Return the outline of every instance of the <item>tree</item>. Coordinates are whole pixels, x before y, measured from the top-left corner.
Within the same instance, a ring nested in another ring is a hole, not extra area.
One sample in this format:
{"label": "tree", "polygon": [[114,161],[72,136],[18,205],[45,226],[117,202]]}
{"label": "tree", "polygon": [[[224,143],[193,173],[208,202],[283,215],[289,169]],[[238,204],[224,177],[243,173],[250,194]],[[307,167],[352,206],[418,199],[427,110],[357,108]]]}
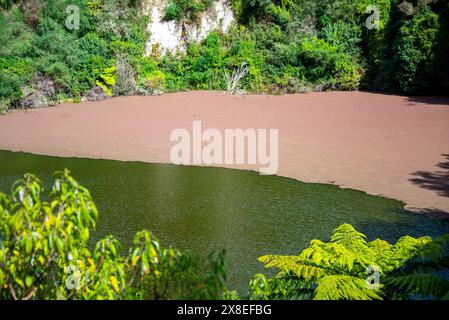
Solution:
{"label": "tree", "polygon": [[[276,268],[279,272],[274,278],[268,279],[262,274],[256,275],[250,285],[250,297],[258,299],[303,299],[336,300],[404,299],[429,297],[439,299],[449,299],[449,281],[441,276],[436,272],[448,267],[449,256],[448,251],[449,235],[443,235],[433,240],[429,237],[414,238],[409,236],[402,237],[393,245],[379,239],[369,242],[365,240],[366,236],[356,230],[350,224],[344,224],[335,229],[329,242],[325,242],[318,240],[312,240],[309,247],[296,256],[272,255],[266,255],[259,258],[266,268]],[[367,286],[368,272],[379,272],[379,282]]]}

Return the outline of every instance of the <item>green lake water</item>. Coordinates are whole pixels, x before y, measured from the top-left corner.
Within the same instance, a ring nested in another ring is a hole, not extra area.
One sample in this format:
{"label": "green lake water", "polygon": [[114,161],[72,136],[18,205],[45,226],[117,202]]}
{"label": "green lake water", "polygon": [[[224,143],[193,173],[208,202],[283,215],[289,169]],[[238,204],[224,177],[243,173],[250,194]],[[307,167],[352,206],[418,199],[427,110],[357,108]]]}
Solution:
{"label": "green lake water", "polygon": [[332,185],[303,183],[296,180],[277,176],[261,176],[257,172],[214,168],[177,166],[173,165],[41,156],[24,153],[0,151],[0,191],[9,193],[12,184],[26,172],[35,173],[48,187],[53,182],[53,172],[68,168],[76,179],[89,189],[100,212],[100,217],[93,237],[95,241],[111,233],[123,242],[125,248],[130,244],[136,231],[146,228],[150,230],[165,244],[171,244],[181,249],[188,249],[199,254],[204,254],[214,249],[227,249],[229,287],[243,293],[252,275],[262,270],[262,266],[256,258],[266,253],[287,254],[296,254],[313,239],[328,240],[332,229],[343,223],[350,223],[366,234],[370,240],[380,237],[389,241],[395,241],[400,237],[407,234],[414,236],[433,235],[449,232],[440,222],[405,211],[401,202],[371,195],[356,190],[344,189]]}

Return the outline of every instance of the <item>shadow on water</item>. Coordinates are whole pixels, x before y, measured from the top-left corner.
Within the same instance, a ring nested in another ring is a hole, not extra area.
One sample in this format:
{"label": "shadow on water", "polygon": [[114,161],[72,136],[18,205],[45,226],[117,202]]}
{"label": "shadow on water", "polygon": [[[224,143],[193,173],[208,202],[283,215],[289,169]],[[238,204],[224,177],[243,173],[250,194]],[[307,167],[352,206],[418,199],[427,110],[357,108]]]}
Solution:
{"label": "shadow on water", "polygon": [[449,154],[444,154],[441,156],[444,156],[446,161],[440,163],[435,165],[443,170],[436,171],[432,172],[424,171],[418,171],[411,174],[415,177],[408,180],[425,189],[436,191],[439,196],[449,197]]}
{"label": "shadow on water", "polygon": [[[423,212],[419,213],[415,212],[396,210],[392,210],[391,215],[398,217],[393,221],[388,221],[384,219],[371,219],[368,221],[363,221],[354,225],[355,228],[365,233],[367,237],[367,241],[371,241],[377,239],[377,238],[385,240],[391,243],[395,243],[400,238],[406,235],[414,237],[429,236],[434,238],[449,231],[446,221],[430,219]],[[426,211],[424,212],[434,213],[432,210]],[[407,230],[406,234],[403,230]]]}
{"label": "shadow on water", "polygon": [[292,179],[276,176],[261,176],[257,172],[219,168],[188,167],[163,164],[39,156],[23,153],[0,151],[0,192],[10,192],[11,185],[26,172],[34,173],[41,179],[48,190],[54,179],[53,173],[68,167],[76,179],[89,189],[100,212],[97,228],[92,234],[92,242],[111,234],[121,241],[126,251],[129,247],[136,231],[149,228],[165,246],[169,244],[201,255],[217,249],[227,249],[229,287],[244,293],[253,274],[263,271],[263,266],[256,259],[263,254],[296,254],[314,239],[328,240],[333,229],[344,223],[350,223],[368,236],[368,240],[380,238],[393,242],[405,235],[421,236],[428,235],[435,236],[449,231],[442,223],[404,210],[401,202],[367,194],[356,190],[340,188],[334,185],[305,183]]}
{"label": "shadow on water", "polygon": [[413,212],[415,213],[429,217],[433,219],[442,221],[444,223],[449,226],[449,212],[434,208],[423,208],[421,209]]}
{"label": "shadow on water", "polygon": [[407,96],[407,99],[410,104],[410,105],[414,105],[415,103],[426,104],[432,105],[445,106],[449,107],[449,97],[445,96]]}

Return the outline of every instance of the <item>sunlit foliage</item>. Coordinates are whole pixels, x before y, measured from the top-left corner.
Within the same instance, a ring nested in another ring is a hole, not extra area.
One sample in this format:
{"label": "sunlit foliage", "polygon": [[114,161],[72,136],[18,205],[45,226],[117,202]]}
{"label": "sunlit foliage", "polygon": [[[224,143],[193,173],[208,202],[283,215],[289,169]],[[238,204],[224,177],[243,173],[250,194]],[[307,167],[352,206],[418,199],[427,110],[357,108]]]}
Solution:
{"label": "sunlit foliage", "polygon": [[[438,272],[448,268],[449,256],[449,235],[443,235],[433,240],[429,237],[414,238],[409,236],[402,237],[394,245],[379,239],[370,242],[366,242],[366,236],[356,230],[350,224],[344,224],[334,230],[329,243],[318,240],[312,240],[309,247],[305,249],[297,256],[267,255],[260,257],[259,261],[265,264],[265,268],[275,268],[278,272],[275,277],[268,279],[262,274],[256,275],[251,283],[249,296],[254,299],[299,299],[344,300],[401,299],[422,298],[449,299],[449,280]],[[379,274],[378,283],[372,277],[377,270]]]}

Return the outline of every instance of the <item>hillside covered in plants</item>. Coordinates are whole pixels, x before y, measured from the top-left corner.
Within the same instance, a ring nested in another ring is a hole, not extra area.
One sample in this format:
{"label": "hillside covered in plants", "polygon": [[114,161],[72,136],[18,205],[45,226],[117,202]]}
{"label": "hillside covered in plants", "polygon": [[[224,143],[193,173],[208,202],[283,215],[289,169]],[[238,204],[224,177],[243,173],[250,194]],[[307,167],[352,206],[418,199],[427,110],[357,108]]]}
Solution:
{"label": "hillside covered in plants", "polygon": [[[145,46],[150,35],[146,28],[152,16],[143,14],[142,8],[146,1],[132,0],[51,0],[0,0],[0,112],[5,112],[10,108],[38,107],[66,101],[99,100],[108,96],[141,94],[147,95],[184,90],[230,90],[229,82],[240,71],[239,84],[232,87],[232,91],[279,94],[311,91],[367,89],[416,95],[443,94],[449,92],[449,2],[442,0],[323,0],[230,0],[229,5],[233,10],[236,19],[228,32],[212,31],[202,42],[189,44],[184,52],[162,52],[156,47],[145,56]],[[210,9],[213,0],[170,0],[164,8],[164,20],[195,24],[204,12]]]}

